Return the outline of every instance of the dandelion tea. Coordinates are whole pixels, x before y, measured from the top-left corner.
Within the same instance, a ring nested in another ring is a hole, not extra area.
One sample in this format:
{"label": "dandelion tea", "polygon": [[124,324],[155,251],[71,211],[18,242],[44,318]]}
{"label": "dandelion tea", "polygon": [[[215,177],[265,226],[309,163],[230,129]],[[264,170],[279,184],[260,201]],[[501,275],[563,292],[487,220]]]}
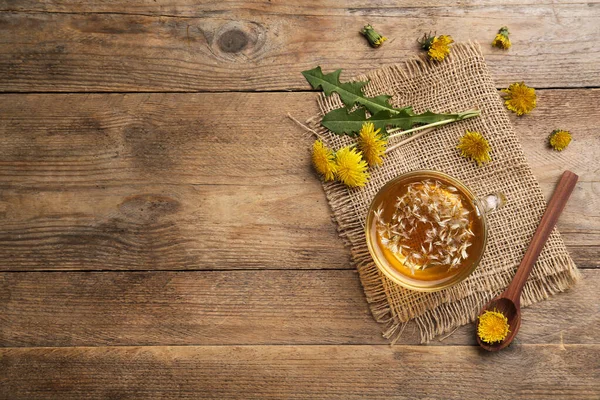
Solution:
{"label": "dandelion tea", "polygon": [[377,243],[376,250],[396,271],[403,275],[403,280],[412,281],[418,285],[427,280],[427,285],[436,286],[454,280],[479,261],[485,245],[484,224],[481,211],[475,204],[475,200],[464,187],[450,181],[442,174],[438,175],[433,172],[425,176],[409,176],[384,190],[376,197],[371,218],[370,234],[376,236],[372,241]]}

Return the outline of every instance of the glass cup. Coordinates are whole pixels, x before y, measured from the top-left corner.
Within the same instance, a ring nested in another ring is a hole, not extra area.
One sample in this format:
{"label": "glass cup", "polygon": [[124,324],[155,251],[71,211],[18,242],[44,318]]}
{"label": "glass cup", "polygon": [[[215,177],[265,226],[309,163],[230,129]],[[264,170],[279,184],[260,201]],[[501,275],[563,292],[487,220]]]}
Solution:
{"label": "glass cup", "polygon": [[487,214],[503,206],[506,200],[502,193],[495,193],[479,198],[465,185],[455,178],[443,173],[431,170],[417,170],[396,177],[383,186],[375,196],[370,206],[366,222],[366,238],[370,253],[377,267],[392,281],[408,289],[425,292],[438,291],[452,286],[468,277],[478,266],[486,247],[488,232]]}

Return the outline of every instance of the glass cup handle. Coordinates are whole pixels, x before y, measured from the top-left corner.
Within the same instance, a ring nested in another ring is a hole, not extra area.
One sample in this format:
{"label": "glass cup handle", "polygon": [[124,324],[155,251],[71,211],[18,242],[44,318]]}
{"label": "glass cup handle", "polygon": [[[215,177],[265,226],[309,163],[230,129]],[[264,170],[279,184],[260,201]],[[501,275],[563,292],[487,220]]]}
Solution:
{"label": "glass cup handle", "polygon": [[481,198],[480,199],[484,209],[484,212],[487,214],[491,213],[501,208],[506,204],[507,200],[505,195],[501,192],[496,192],[491,194],[490,194]]}

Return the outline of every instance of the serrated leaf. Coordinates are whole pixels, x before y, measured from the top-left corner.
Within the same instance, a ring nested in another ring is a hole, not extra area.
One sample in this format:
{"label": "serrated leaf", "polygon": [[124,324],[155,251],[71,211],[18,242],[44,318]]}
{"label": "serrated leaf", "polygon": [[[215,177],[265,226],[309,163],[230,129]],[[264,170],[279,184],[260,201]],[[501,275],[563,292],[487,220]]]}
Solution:
{"label": "serrated leaf", "polygon": [[411,107],[400,110],[397,114],[392,114],[387,111],[380,111],[368,119],[364,110],[360,108],[349,114],[346,109],[342,108],[331,111],[324,116],[321,123],[325,127],[336,134],[354,136],[359,132],[365,122],[370,122],[374,124],[375,129],[382,129],[385,133],[388,127],[396,127],[405,130],[412,128],[415,124],[428,124],[450,119],[459,120],[461,114],[437,114],[430,111],[420,114],[414,114]]}
{"label": "serrated leaf", "polygon": [[350,114],[345,108],[339,108],[331,111],[324,116],[321,122],[322,125],[331,131],[339,135],[345,134],[349,136],[356,136],[356,133],[361,129],[362,125],[367,119],[365,111],[363,108],[359,108]]}
{"label": "serrated leaf", "polygon": [[375,97],[368,97],[362,93],[362,89],[368,82],[361,81],[340,83],[339,77],[342,71],[341,68],[328,74],[323,74],[320,65],[312,70],[302,71],[303,75],[314,89],[321,88],[328,97],[334,92],[338,93],[343,103],[349,108],[353,107],[356,104],[360,104],[367,108],[373,114],[382,111],[387,111],[393,114],[401,111],[395,108],[388,103],[389,95],[382,95]]}

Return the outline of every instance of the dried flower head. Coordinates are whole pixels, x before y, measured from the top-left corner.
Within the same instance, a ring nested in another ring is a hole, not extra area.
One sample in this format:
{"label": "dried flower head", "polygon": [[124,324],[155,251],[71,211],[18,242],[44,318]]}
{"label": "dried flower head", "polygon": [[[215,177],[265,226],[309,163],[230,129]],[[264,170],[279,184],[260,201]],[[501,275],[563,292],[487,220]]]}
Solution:
{"label": "dried flower head", "polygon": [[426,180],[409,184],[406,193],[397,198],[393,215],[389,221],[384,220],[382,208],[374,212],[377,231],[380,243],[386,248],[414,274],[418,270],[422,270],[436,266],[444,266],[449,269],[458,268],[463,260],[468,258],[468,249],[472,244],[473,232],[470,211],[464,207],[462,196],[455,187],[444,184],[438,181]]}
{"label": "dried flower head", "polygon": [[365,186],[369,179],[369,175],[367,171],[368,167],[367,163],[363,160],[360,152],[353,148],[349,147],[345,147],[337,151],[336,156],[336,164],[337,170],[336,175],[338,180],[350,187],[358,187]]}
{"label": "dried flower head", "polygon": [[367,122],[362,125],[357,142],[357,145],[369,166],[381,165],[383,162],[382,158],[385,153],[387,142],[387,138],[380,133],[381,129],[375,130],[373,123]]}
{"label": "dried flower head", "polygon": [[325,146],[321,140],[316,140],[313,145],[313,149],[312,158],[313,165],[317,172],[323,176],[326,181],[330,181],[334,180],[337,167],[335,160],[335,153],[330,149]]}
{"label": "dried flower head", "polygon": [[491,147],[486,139],[478,132],[467,131],[465,135],[461,138],[457,147],[461,152],[461,156],[472,159],[480,165],[491,160],[489,152],[490,154]]}
{"label": "dried flower head", "polygon": [[488,310],[482,315],[479,318],[477,333],[481,340],[487,343],[496,343],[505,339],[510,331],[507,317],[497,310],[491,311]]}
{"label": "dried flower head", "polygon": [[508,36],[509,32],[507,27],[502,27],[499,31],[492,43],[492,46],[495,47],[506,50],[510,48],[511,44],[510,40]]}
{"label": "dried flower head", "polygon": [[362,30],[359,32],[364,36],[365,36],[371,46],[375,48],[380,47],[382,43],[388,39],[384,36],[382,36],[374,30],[374,28],[369,24],[364,26]]}
{"label": "dried flower head", "polygon": [[428,55],[430,59],[438,61],[442,61],[449,55],[451,50],[450,45],[454,42],[451,36],[448,35],[432,36],[429,34],[425,34],[419,42],[423,50],[427,51]]}
{"label": "dried flower head", "polygon": [[557,151],[561,151],[565,149],[570,143],[572,139],[572,137],[569,131],[559,130],[554,130],[549,137],[549,143],[552,148]]}
{"label": "dried flower head", "polygon": [[527,86],[523,82],[519,83],[513,83],[506,89],[501,90],[507,94],[504,98],[506,107],[510,110],[514,112],[519,116],[530,113],[536,106],[536,98],[535,89]]}

